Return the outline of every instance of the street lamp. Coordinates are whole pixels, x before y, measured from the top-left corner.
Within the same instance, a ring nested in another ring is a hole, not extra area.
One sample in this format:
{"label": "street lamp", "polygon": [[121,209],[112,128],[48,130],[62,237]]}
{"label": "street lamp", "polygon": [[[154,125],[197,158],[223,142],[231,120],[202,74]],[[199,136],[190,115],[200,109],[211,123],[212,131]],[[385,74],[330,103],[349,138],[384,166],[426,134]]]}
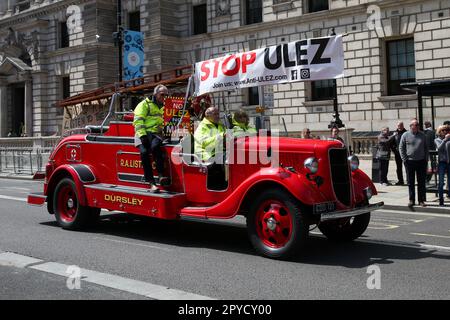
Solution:
{"label": "street lamp", "polygon": [[122,15],[121,10],[122,12],[121,0],[117,0],[117,31],[113,33],[114,44],[119,47],[118,48],[119,62],[119,67],[118,82],[122,82],[122,72],[123,68],[122,53],[123,36],[122,19]]}
{"label": "street lamp", "polygon": [[[337,84],[337,80],[333,78],[334,92],[334,96],[333,103],[334,111],[333,118],[327,128],[332,128],[334,127],[341,128],[346,126],[343,124],[338,111],[338,101]],[[332,27],[330,36],[334,36],[336,35],[334,27],[333,29]]]}

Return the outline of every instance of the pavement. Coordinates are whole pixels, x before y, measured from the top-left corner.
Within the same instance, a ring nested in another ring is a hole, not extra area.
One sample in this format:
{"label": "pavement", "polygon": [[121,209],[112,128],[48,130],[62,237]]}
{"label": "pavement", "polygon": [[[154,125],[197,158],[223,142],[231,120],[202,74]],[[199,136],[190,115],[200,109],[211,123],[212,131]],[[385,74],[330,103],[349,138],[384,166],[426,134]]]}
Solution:
{"label": "pavement", "polygon": [[[371,202],[376,202],[383,201],[385,204],[385,209],[396,210],[401,210],[417,212],[445,213],[450,214],[450,198],[444,198],[444,207],[440,207],[438,195],[434,193],[427,193],[426,207],[421,207],[417,205],[412,208],[408,207],[409,200],[408,185],[400,186],[396,186],[397,181],[396,166],[395,161],[389,161],[388,180],[392,185],[388,186],[384,186],[379,183],[375,183],[375,187],[377,188],[378,194],[372,198]],[[360,159],[360,169],[366,173],[372,179],[372,160],[364,159]],[[406,174],[403,167],[403,176],[406,181]],[[416,187],[416,198],[417,196],[417,185]],[[434,178],[432,180],[433,183]]]}
{"label": "pavement", "polygon": [[[398,181],[396,174],[396,166],[395,161],[389,161],[388,179],[392,185],[390,186],[383,186],[379,183],[375,183],[375,187],[377,188],[378,194],[372,198],[371,203],[383,201],[385,204],[385,209],[396,210],[403,210],[417,212],[445,213],[450,214],[450,198],[445,198],[444,207],[440,207],[439,204],[438,195],[434,193],[427,193],[427,199],[426,203],[427,207],[421,207],[417,205],[412,208],[408,207],[409,198],[408,193],[408,185],[401,186],[397,186],[394,184]],[[4,173],[0,172],[0,178],[8,179],[32,180],[32,176],[27,174]],[[361,158],[360,161],[360,169],[364,171],[371,179],[372,177],[372,160]],[[404,177],[406,180],[406,174],[404,171]]]}

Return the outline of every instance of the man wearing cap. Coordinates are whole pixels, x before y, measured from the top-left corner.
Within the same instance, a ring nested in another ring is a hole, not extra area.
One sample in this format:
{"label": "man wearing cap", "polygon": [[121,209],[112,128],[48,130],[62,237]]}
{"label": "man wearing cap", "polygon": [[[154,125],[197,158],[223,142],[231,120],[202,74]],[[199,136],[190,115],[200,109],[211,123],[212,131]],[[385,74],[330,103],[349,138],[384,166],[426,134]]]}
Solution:
{"label": "man wearing cap", "polygon": [[164,121],[163,117],[164,113],[164,100],[168,93],[168,88],[161,84],[155,87],[152,99],[146,98],[135,107],[134,114],[134,119],[133,124],[135,128],[135,145],[139,148],[142,164],[144,171],[144,180],[150,184],[150,189],[155,192],[159,192],[159,189],[153,176],[153,172],[149,156],[151,153],[155,162],[160,182],[163,178],[163,173],[164,165],[161,147],[162,141],[162,133]]}

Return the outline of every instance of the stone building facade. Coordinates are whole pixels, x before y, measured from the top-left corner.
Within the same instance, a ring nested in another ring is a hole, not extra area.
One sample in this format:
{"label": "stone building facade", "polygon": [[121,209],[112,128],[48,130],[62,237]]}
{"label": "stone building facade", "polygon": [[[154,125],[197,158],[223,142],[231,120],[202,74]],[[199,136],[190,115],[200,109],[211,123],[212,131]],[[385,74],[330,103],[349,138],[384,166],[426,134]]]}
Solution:
{"label": "stone building facade", "polygon": [[[144,32],[145,60],[145,72],[169,69],[233,52],[248,50],[308,38],[325,36],[333,33],[344,34],[345,70],[346,78],[336,80],[340,115],[346,126],[359,131],[378,131],[383,126],[395,127],[396,122],[417,116],[417,95],[401,90],[399,84],[403,82],[450,78],[450,0],[193,0],[122,0],[123,26]],[[21,0],[1,0],[0,5],[0,135],[5,136],[13,123],[18,127],[19,121],[12,119],[13,109],[24,104],[23,115],[26,134],[45,135],[57,132],[61,114],[53,105],[69,91],[71,95],[115,81],[117,77],[117,50],[113,43],[112,34],[116,28],[116,0]],[[253,89],[236,90],[229,95],[231,109],[243,108],[254,114],[256,104],[265,104],[273,126],[278,127],[284,122],[288,130],[297,132],[306,127],[316,130],[325,130],[332,119],[334,88],[333,80],[266,86],[260,91]],[[450,118],[450,99],[435,99],[436,125]],[[67,30],[68,44],[61,49],[63,23],[69,26]],[[430,103],[425,101],[424,118],[431,119]],[[73,17],[77,13],[80,17],[75,24]],[[15,97],[23,93],[24,101]]]}
{"label": "stone building facade", "polygon": [[116,25],[114,18],[116,13],[111,1],[19,0],[0,0],[0,136],[47,136],[61,133],[61,129],[63,110],[55,107],[55,103],[64,97],[114,82],[117,57],[112,38]]}

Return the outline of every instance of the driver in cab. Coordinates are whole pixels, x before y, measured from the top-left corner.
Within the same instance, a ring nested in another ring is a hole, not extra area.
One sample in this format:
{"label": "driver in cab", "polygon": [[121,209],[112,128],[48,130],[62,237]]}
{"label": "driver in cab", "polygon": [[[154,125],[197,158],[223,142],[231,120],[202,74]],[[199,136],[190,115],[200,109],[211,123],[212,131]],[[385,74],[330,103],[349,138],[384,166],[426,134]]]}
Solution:
{"label": "driver in cab", "polygon": [[205,111],[205,116],[199,125],[194,134],[194,153],[203,161],[208,161],[217,162],[212,159],[216,157],[216,150],[223,150],[223,138],[226,132],[224,126],[220,122],[219,111],[217,107],[210,107]]}

